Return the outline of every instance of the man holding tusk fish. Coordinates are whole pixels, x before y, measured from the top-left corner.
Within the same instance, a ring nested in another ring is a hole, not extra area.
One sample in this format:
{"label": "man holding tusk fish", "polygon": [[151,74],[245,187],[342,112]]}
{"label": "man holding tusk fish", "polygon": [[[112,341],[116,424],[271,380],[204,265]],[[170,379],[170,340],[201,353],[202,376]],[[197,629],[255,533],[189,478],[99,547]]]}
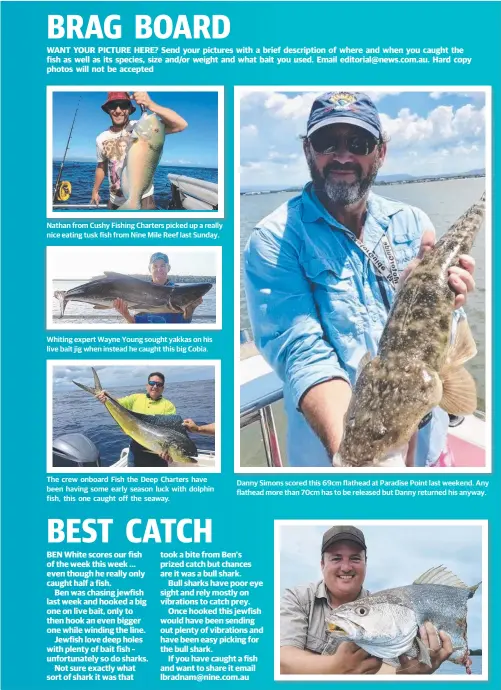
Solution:
{"label": "man holding tusk fish", "polygon": [[432,674],[451,656],[453,649],[450,636],[443,631],[437,631],[436,627],[428,621],[419,627],[419,637],[429,654],[429,665],[400,654],[398,670],[367,652],[352,641],[341,642],[335,651],[327,653],[329,637],[329,628],[326,622],[337,608],[365,597],[369,594],[363,587],[367,566],[367,548],[363,532],[355,526],[332,526],[323,535],[321,550],[321,562],[322,580],[306,585],[286,589],[280,603],[280,668],[282,674],[326,675],[349,674],[371,675],[376,674]]}
{"label": "man holding tusk fish", "polygon": [[[329,467],[337,459],[353,389],[366,356],[374,359],[395,295],[420,260],[435,244],[435,230],[428,216],[418,208],[374,194],[371,189],[387,153],[387,141],[376,106],[368,95],[358,92],[332,92],[317,97],[312,106],[302,147],[312,178],[303,191],[260,222],[251,234],[244,255],[244,274],[246,294],[256,345],[284,382],[284,399],[288,422],[288,461],[291,466]],[[454,462],[447,444],[449,414],[436,403],[430,413],[424,414],[407,447],[399,451],[397,463],[409,466],[449,466]],[[468,293],[474,289],[474,259],[463,253],[455,265],[447,269],[448,287],[455,294],[453,328],[464,316],[461,309]],[[385,424],[374,422],[371,437],[386,434]],[[435,400],[441,380],[433,378]]]}
{"label": "man holding tusk fish", "polygon": [[[110,116],[112,126],[97,136],[96,143],[97,164],[91,199],[92,204],[99,204],[100,200],[99,190],[104,179],[108,176],[110,197],[107,206],[109,210],[117,210],[124,204],[126,200],[121,187],[120,178],[125,159],[130,137],[136,120],[130,120],[130,116],[137,110],[131,101],[133,100],[141,107],[149,110],[157,115],[165,126],[165,135],[183,131],[188,125],[184,118],[171,109],[156,104],[149,96],[147,92],[134,92],[131,97],[128,92],[108,92],[106,101],[100,108]],[[153,198],[154,188],[152,183],[142,196],[141,205],[141,210],[154,210],[156,206]]]}

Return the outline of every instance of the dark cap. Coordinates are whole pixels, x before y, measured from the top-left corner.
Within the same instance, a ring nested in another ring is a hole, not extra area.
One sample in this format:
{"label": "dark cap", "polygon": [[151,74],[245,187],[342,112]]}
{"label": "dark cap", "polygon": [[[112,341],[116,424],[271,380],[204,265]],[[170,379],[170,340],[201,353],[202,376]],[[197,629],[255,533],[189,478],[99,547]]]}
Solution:
{"label": "dark cap", "polygon": [[349,526],[334,526],[332,527],[324,533],[322,541],[322,548],[321,552],[322,554],[331,546],[336,542],[345,541],[353,541],[364,550],[366,551],[367,549],[363,532],[355,527],[347,525]]}
{"label": "dark cap", "polygon": [[379,115],[375,105],[368,95],[360,92],[330,92],[319,96],[314,102],[311,109],[307,125],[307,136],[309,137],[312,133],[325,126],[335,124],[351,124],[365,129],[378,139],[382,138],[383,131]]}
{"label": "dark cap", "polygon": [[167,264],[169,264],[169,260],[168,256],[164,253],[160,252],[156,252],[152,254],[150,258],[149,265],[151,265],[154,261],[159,260],[163,260]]}

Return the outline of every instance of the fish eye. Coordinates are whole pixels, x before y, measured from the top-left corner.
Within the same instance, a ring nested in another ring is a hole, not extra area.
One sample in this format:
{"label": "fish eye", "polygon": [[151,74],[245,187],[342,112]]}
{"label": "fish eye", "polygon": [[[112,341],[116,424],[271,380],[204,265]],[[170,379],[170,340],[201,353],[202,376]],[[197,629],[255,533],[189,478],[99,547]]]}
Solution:
{"label": "fish eye", "polygon": [[360,606],[354,611],[360,616],[366,616],[369,612],[369,611],[368,607],[364,606]]}

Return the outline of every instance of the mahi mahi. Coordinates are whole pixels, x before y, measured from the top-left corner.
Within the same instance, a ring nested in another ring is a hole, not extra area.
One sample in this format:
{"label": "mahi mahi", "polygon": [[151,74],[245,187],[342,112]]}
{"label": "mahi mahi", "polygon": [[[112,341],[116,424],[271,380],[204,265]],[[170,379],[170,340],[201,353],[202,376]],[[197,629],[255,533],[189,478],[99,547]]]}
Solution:
{"label": "mahi mahi", "polygon": [[465,584],[443,565],[428,570],[411,585],[393,588],[368,595],[334,609],[327,619],[328,641],[322,654],[333,654],[342,641],[351,640],[371,655],[378,657],[393,666],[399,666],[399,656],[405,655],[420,662],[432,667],[429,651],[418,635],[419,626],[428,621],[432,623],[438,631],[442,630],[450,636],[453,650],[448,660],[465,666],[467,673],[471,673],[467,634],[467,602],[475,593],[480,583],[471,587]]}
{"label": "mahi mahi", "polygon": [[460,255],[469,253],[476,235],[482,224],[485,211],[485,193],[479,202],[470,207],[423,257],[397,292],[374,359],[367,353],[360,363],[358,376],[345,420],[344,434],[339,451],[333,458],[334,466],[373,466],[386,463],[391,454],[401,455],[423,418],[437,405],[452,415],[464,415],[474,413],[477,404],[476,387],[473,377],[464,367],[464,363],[476,355],[476,345],[465,317],[453,320],[455,295],[448,285],[449,267],[458,266]]}
{"label": "mahi mahi", "polygon": [[186,316],[186,309],[209,291],[213,287],[211,283],[183,283],[173,286],[158,285],[149,281],[113,272],[105,272],[105,277],[96,279],[66,291],[55,291],[54,296],[59,300],[60,308],[60,319],[64,314],[66,306],[69,301],[77,301],[93,304],[95,309],[111,309],[115,299],[120,298],[126,302],[130,308],[138,311],[169,313],[182,313]]}
{"label": "mahi mahi", "polygon": [[[135,441],[152,452],[157,454],[168,452],[175,464],[186,465],[197,465],[197,448],[195,444],[188,436],[185,428],[182,423],[183,419],[178,415],[146,415],[130,411],[124,407],[107,392],[105,405],[108,411],[123,431]],[[94,396],[103,391],[97,372],[92,368],[94,379],[94,388],[85,385],[75,381],[72,383]]]}
{"label": "mahi mahi", "polygon": [[121,175],[121,188],[127,200],[118,210],[140,210],[143,194],[148,190],[152,183],[154,174],[162,154],[165,137],[165,126],[162,120],[155,114],[145,112],[133,127]]}

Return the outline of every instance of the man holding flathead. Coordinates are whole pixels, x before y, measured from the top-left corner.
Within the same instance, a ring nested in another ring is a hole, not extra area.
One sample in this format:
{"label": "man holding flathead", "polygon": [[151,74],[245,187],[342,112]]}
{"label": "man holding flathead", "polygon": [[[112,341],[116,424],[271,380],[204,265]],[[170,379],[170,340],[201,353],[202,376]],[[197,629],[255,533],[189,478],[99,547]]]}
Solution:
{"label": "man holding flathead", "polygon": [[[284,382],[284,398],[288,421],[288,463],[293,466],[329,466],[341,443],[344,419],[360,362],[367,351],[374,357],[387,319],[398,277],[414,258],[418,258],[435,243],[435,231],[428,216],[417,208],[373,194],[371,188],[386,157],[387,141],[376,106],[364,93],[333,92],[318,96],[312,105],[303,146],[312,181],[307,184],[300,195],[293,198],[259,223],[249,239],[244,256],[244,275],[249,314],[257,346]],[[422,422],[410,445],[405,464],[423,466],[447,466],[454,463],[447,442],[449,418],[444,410],[436,407]],[[449,268],[449,286],[456,294],[456,310],[464,304],[467,292],[473,290],[474,259],[463,254],[459,267]]]}
{"label": "man holding flathead", "polygon": [[[333,655],[322,654],[328,640],[326,621],[332,611],[342,605],[356,600],[369,594],[363,587],[367,565],[367,548],[363,532],[354,526],[335,526],[324,532],[321,549],[321,562],[322,580],[303,586],[286,589],[281,600],[280,615],[280,666],[282,674],[357,674],[396,673],[394,668],[382,663],[382,660],[371,656],[353,642],[342,642]],[[432,623],[426,622],[419,630],[420,639],[430,651],[431,667],[402,655],[399,659],[400,665],[397,674],[430,674],[435,672],[441,664],[449,658],[453,651],[450,637],[443,631],[438,631]]]}
{"label": "man holding flathead", "polygon": [[[110,116],[111,126],[97,137],[96,142],[97,165],[91,199],[91,203],[98,205],[100,201],[99,189],[106,175],[108,176],[110,197],[107,206],[109,210],[117,210],[124,204],[126,200],[121,188],[120,178],[126,155],[127,150],[133,127],[137,120],[130,120],[130,116],[135,112],[136,108],[132,103],[131,98],[127,92],[109,92],[106,101],[100,108]],[[164,122],[166,135],[183,131],[188,126],[186,121],[173,110],[156,104],[146,92],[134,92],[131,97],[139,106],[143,106],[158,116]],[[154,210],[156,207],[153,196],[154,190],[153,184],[143,194],[141,205],[141,210]]]}

